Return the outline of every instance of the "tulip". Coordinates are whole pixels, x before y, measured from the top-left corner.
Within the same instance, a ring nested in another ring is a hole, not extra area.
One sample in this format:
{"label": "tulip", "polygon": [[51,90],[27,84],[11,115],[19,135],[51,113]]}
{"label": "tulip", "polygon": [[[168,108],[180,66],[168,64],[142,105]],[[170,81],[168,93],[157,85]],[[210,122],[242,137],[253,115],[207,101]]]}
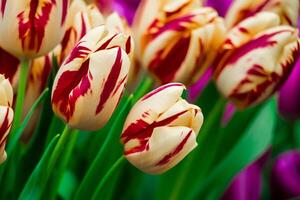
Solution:
{"label": "tulip", "polygon": [[203,117],[200,107],[190,104],[185,100],[181,98],[185,86],[179,83],[169,83],[171,84],[164,85],[147,94],[135,104],[128,115],[124,125],[123,131],[121,136],[121,140],[124,145],[124,153],[129,162],[144,172],[152,174],[161,174],[174,166],[179,162],[190,152],[197,146],[196,138],[203,122]]}
{"label": "tulip", "polygon": [[300,118],[300,93],[296,91],[300,91],[300,60],[299,58],[291,74],[288,79],[282,87],[280,91],[279,96],[278,105],[280,114],[286,118],[289,119],[295,120]]}
{"label": "tulip", "polygon": [[0,46],[13,55],[19,58],[32,58],[44,55],[51,51],[61,40],[64,34],[69,0],[21,0],[23,1],[15,0],[0,0],[1,9],[0,14]]}
{"label": "tulip", "polygon": [[201,8],[199,0],[171,1],[173,2],[160,0],[158,1],[144,0],[141,3],[137,12],[133,26],[135,36],[137,51],[137,57],[142,66],[148,69],[153,76],[162,84],[175,81],[181,82],[189,85],[196,82],[212,63],[222,42],[226,31],[223,21],[218,15],[216,11],[211,8]]}
{"label": "tulip", "polygon": [[298,197],[297,200],[300,196],[300,152],[295,150],[293,150],[284,153],[278,156],[273,165],[271,173],[271,195],[272,199],[290,199]]}
{"label": "tulip", "polygon": [[299,13],[299,0],[235,0],[227,13],[226,18],[226,22],[229,27],[233,27],[234,26],[243,20],[256,14],[262,11],[268,11],[273,12],[279,15],[281,19],[281,23],[287,25],[297,26],[297,22]]}
{"label": "tulip", "polygon": [[54,112],[72,127],[84,130],[96,130],[104,126],[117,106],[122,94],[126,83],[130,65],[129,52],[131,52],[131,37],[122,33],[109,32],[104,25],[102,25],[89,31],[76,45],[64,62],[58,72],[55,79],[52,92],[52,105]]}
{"label": "tulip", "polygon": [[7,138],[12,124],[13,118],[14,113],[11,107],[13,102],[13,89],[8,79],[4,79],[6,78],[4,76],[0,74],[0,125],[0,164],[1,164],[6,160],[6,156],[5,147]]}
{"label": "tulip", "polygon": [[102,15],[96,6],[92,4],[88,5],[82,0],[73,0],[70,6],[69,13],[67,20],[67,29],[61,43],[61,48],[62,50],[61,55],[61,59],[60,63],[62,63],[65,58],[71,51],[77,42],[90,30],[100,25],[104,24],[104,19]]}
{"label": "tulip", "polygon": [[257,200],[261,199],[262,185],[262,173],[264,166],[265,166],[270,154],[270,151],[265,152],[260,158],[248,166],[242,171],[237,175],[236,175],[228,188],[223,195],[221,199],[222,200]]}
{"label": "tulip", "polygon": [[222,50],[218,65],[214,75],[218,89],[225,97],[231,100],[236,107],[241,109],[258,104],[266,99],[274,93],[277,89],[281,87],[284,81],[285,81],[294,65],[300,50],[300,41],[297,30],[289,26],[278,26],[280,22],[279,18],[276,14],[269,12],[262,12],[243,21],[231,30],[228,34],[227,38],[222,46]]}

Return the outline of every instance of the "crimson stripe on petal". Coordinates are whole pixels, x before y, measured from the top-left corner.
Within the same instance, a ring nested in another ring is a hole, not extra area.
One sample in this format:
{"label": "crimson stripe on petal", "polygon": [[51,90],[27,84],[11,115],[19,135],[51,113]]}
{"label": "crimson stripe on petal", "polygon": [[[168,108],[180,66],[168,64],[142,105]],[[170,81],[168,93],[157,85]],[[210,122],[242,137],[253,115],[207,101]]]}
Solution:
{"label": "crimson stripe on petal", "polygon": [[181,151],[184,147],[184,146],[188,140],[192,133],[192,130],[189,131],[189,132],[181,142],[175,149],[175,150],[167,155],[159,161],[156,165],[157,166],[161,166],[166,164]]}
{"label": "crimson stripe on petal", "polygon": [[74,112],[76,101],[80,96],[84,96],[89,90],[91,85],[90,83],[90,79],[94,79],[93,78],[89,72],[89,61],[91,60],[87,59],[82,65],[79,69],[78,71],[66,71],[62,74],[61,75],[57,83],[57,85],[53,93],[52,102],[54,104],[58,107],[59,111],[64,114],[68,122]]}
{"label": "crimson stripe on petal", "polygon": [[55,0],[51,0],[51,2],[46,2],[41,8],[41,14],[37,13],[39,5],[40,2],[36,0],[31,0],[30,3],[30,7],[29,16],[25,16],[25,11],[24,11],[17,15],[17,17],[19,21],[19,38],[21,39],[22,43],[22,48],[25,49],[25,46],[28,38],[28,48],[32,50],[36,50],[37,53],[40,50],[45,33],[45,30],[48,23],[51,11],[56,2]]}
{"label": "crimson stripe on petal", "polygon": [[11,108],[7,107],[6,113],[4,119],[4,120],[0,126],[0,140],[3,141],[1,140],[5,138],[3,138],[8,129],[10,128],[11,124],[10,122],[9,124],[8,114],[9,116],[9,109]]}
{"label": "crimson stripe on petal", "polygon": [[69,0],[62,0],[62,15],[61,26],[65,23],[66,19],[68,6]]}
{"label": "crimson stripe on petal", "polygon": [[164,53],[165,49],[158,51],[155,57],[149,65],[149,70],[155,74],[158,77],[162,84],[168,83],[172,81],[180,68],[182,64],[185,59],[189,49],[190,41],[190,36],[187,37],[181,37],[175,44],[167,54],[165,57],[160,57],[165,54]]}
{"label": "crimson stripe on petal", "polygon": [[100,100],[96,110],[96,114],[100,113],[102,110],[105,104],[113,92],[113,91],[116,86],[121,72],[122,66],[122,54],[121,49],[119,46],[115,62],[112,67],[108,76],[104,84],[104,86],[100,96]]}
{"label": "crimson stripe on petal", "polygon": [[148,144],[149,138],[150,138],[152,134],[154,129],[158,127],[166,126],[175,120],[182,115],[187,112],[186,110],[181,112],[180,112],[169,117],[161,121],[155,122],[151,123],[153,124],[148,124],[148,123],[141,119],[137,120],[136,122],[129,125],[126,130],[122,133],[121,138],[124,144],[133,139],[135,139],[139,140],[140,144],[140,145],[133,148],[125,152],[126,155],[129,154],[137,152],[146,150],[149,148]]}
{"label": "crimson stripe on petal", "polygon": [[7,0],[2,0],[1,3],[1,11],[2,16],[3,18],[4,14],[6,6]]}
{"label": "crimson stripe on petal", "polygon": [[73,61],[74,59],[79,58],[85,58],[91,51],[88,47],[84,46],[81,46],[81,45],[83,41],[80,41],[72,50],[70,54],[67,59],[65,64],[67,64]]}
{"label": "crimson stripe on petal", "polygon": [[170,87],[174,87],[175,85],[175,87],[179,86],[180,87],[184,87],[184,85],[180,83],[170,83],[165,85],[164,85],[150,92],[144,96],[141,100],[142,101],[143,101],[162,91]]}

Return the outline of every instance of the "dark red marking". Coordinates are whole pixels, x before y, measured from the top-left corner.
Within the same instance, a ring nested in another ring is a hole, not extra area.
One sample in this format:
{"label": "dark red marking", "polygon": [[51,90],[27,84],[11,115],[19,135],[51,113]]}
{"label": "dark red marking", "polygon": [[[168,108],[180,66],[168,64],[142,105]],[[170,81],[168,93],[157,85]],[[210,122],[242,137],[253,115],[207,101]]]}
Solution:
{"label": "dark red marking", "polygon": [[91,51],[88,47],[82,46],[81,47],[81,43],[84,41],[80,41],[72,50],[65,63],[66,64],[67,64],[73,61],[74,59],[79,58],[85,58]]}
{"label": "dark red marking", "polygon": [[123,76],[125,77],[121,79],[115,88],[113,93],[113,97],[115,95],[122,85],[124,85],[125,82],[127,78],[127,74],[126,76]]}
{"label": "dark red marking", "polygon": [[141,100],[142,101],[143,101],[162,91],[170,87],[178,86],[180,87],[184,87],[184,85],[180,83],[171,83],[161,86],[158,88],[150,92],[144,96]]}
{"label": "dark red marking", "polygon": [[9,79],[10,82],[12,82],[15,75],[16,75],[20,62],[17,58],[10,54],[0,47],[0,74],[2,74],[6,77],[5,78]]}
{"label": "dark red marking", "polygon": [[62,16],[61,25],[62,27],[64,23],[65,23],[67,15],[68,6],[69,0],[62,0]]}
{"label": "dark red marking", "polygon": [[6,113],[4,119],[4,120],[0,126],[0,139],[2,140],[5,134],[9,129],[11,127],[11,123],[9,123],[8,114],[9,116],[9,109],[11,108],[7,107]]}
{"label": "dark red marking", "polygon": [[218,73],[216,73],[216,77],[218,77],[223,69],[230,64],[234,64],[235,63],[241,58],[252,51],[257,49],[275,45],[277,42],[273,40],[272,41],[272,37],[278,34],[285,32],[290,32],[290,30],[279,30],[281,31],[272,32],[274,33],[265,34],[257,38],[252,40],[245,44],[237,48],[230,51],[228,51],[229,55],[224,54],[223,57],[225,60],[222,59],[222,65],[220,66],[218,66]]}
{"label": "dark red marking", "polygon": [[189,49],[190,41],[190,36],[187,37],[181,37],[170,50],[165,57],[162,58],[163,53],[165,49],[159,50],[155,56],[155,57],[149,65],[149,70],[157,76],[161,82],[163,84],[167,83],[172,82],[176,74],[180,68],[182,64],[185,59]]}
{"label": "dark red marking", "polygon": [[96,51],[96,52],[102,50],[106,49],[110,43],[118,34],[116,34],[114,35],[101,45]]}
{"label": "dark red marking", "polygon": [[256,87],[249,91],[243,93],[239,93],[240,89],[245,84],[247,84],[252,81],[250,81],[248,76],[243,80],[240,83],[235,89],[230,96],[230,98],[244,103],[242,104],[246,106],[250,105],[256,101],[266,90],[270,85],[275,85],[275,86],[272,92],[269,93],[267,97],[271,96],[271,95],[279,89],[288,77],[296,61],[299,56],[300,50],[300,45],[298,42],[298,45],[296,49],[292,51],[292,60],[288,59],[286,63],[282,67],[283,73],[280,75],[274,72],[270,73],[266,72],[263,68],[263,67],[258,65],[254,65],[251,69],[249,69],[247,73],[250,75],[258,76],[261,77],[265,77],[265,81],[260,84],[259,83]]}
{"label": "dark red marking", "polygon": [[117,84],[117,82],[119,78],[122,67],[122,54],[121,49],[119,46],[115,62],[111,69],[109,74],[104,84],[103,89],[100,96],[100,100],[96,110],[96,114],[100,113],[102,110],[105,104],[113,92],[113,91]]}
{"label": "dark red marking", "polygon": [[[40,1],[38,0],[31,0],[30,3],[30,9],[28,19],[25,15],[25,11],[24,11],[17,15],[19,22],[19,38],[21,39],[22,43],[22,47],[23,49],[27,48],[31,50],[35,50],[37,52],[40,50],[45,33],[46,26],[47,26],[52,8],[56,5],[56,1],[55,0],[51,0],[51,2],[47,2],[42,6],[40,15],[37,15],[37,11]],[[28,41],[28,46],[25,45],[26,41]]]}
{"label": "dark red marking", "polygon": [[192,133],[192,129],[185,137],[181,142],[175,149],[175,150],[167,155],[159,161],[156,165],[157,166],[161,166],[166,164],[181,151],[184,147],[184,146],[188,140]]}
{"label": "dark red marking", "polygon": [[80,39],[86,34],[87,30],[87,29],[86,25],[85,20],[82,12],[81,14],[81,34],[79,39]]}
{"label": "dark red marking", "polygon": [[2,0],[1,3],[1,9],[2,16],[3,18],[4,14],[6,6],[7,0]]}
{"label": "dark red marking", "polygon": [[74,37],[77,38],[77,34],[76,30],[72,27],[70,28],[66,31],[61,43],[62,53],[61,51],[61,56],[60,65],[65,58],[67,56],[65,55],[69,52],[66,52],[67,47],[72,34],[74,34]]}
{"label": "dark red marking", "polygon": [[57,83],[57,85],[53,93],[52,99],[52,103],[56,105],[60,111],[64,114],[68,122],[74,112],[77,99],[81,96],[83,96],[87,93],[90,88],[90,79],[92,79],[91,75],[89,72],[89,61],[91,60],[87,59],[82,65],[79,69],[78,71],[65,71],[60,77]]}
{"label": "dark red marking", "polygon": [[240,32],[247,34],[250,32],[244,27],[240,27],[238,28]]}
{"label": "dark red marking", "polygon": [[169,124],[188,111],[185,110],[169,117],[161,121],[155,122],[154,121],[151,125],[141,119],[136,121],[136,122],[129,125],[126,130],[122,133],[121,137],[122,141],[124,144],[133,139],[135,139],[139,140],[140,144],[140,145],[133,148],[125,152],[125,155],[142,151],[146,150],[149,148],[148,144],[149,138],[150,138],[152,134],[154,129],[158,127],[165,126]]}
{"label": "dark red marking", "polygon": [[126,52],[128,55],[131,51],[131,37],[129,36],[126,42]]}

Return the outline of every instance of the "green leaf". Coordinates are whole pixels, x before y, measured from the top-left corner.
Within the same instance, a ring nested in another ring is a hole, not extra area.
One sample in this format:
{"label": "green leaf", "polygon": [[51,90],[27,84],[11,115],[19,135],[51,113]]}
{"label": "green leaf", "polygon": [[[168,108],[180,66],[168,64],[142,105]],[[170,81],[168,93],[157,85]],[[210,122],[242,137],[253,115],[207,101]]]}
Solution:
{"label": "green leaf", "polygon": [[11,138],[10,142],[8,143],[7,150],[7,154],[10,155],[17,144],[20,138],[28,123],[31,117],[37,108],[46,97],[48,94],[50,89],[46,88],[39,97],[34,103],[27,114],[24,120],[20,126],[17,130],[15,136],[16,137]]}
{"label": "green leaf", "polygon": [[57,161],[51,173],[51,176],[44,191],[44,195],[43,196],[45,200],[47,199],[52,200],[56,199],[60,183],[62,179],[63,175],[66,170],[68,163],[71,158],[73,150],[74,147],[76,142],[77,136],[79,131],[73,131],[73,132],[69,134],[72,134],[72,136],[64,146],[64,152],[62,152]]}
{"label": "green leaf", "polygon": [[56,135],[48,146],[41,159],[34,170],[22,191],[20,195],[19,199],[25,200],[40,199],[43,189],[46,184],[46,177],[49,160],[53,151],[55,147],[58,142],[60,136]]}
{"label": "green leaf", "polygon": [[275,114],[276,107],[274,101],[269,101],[262,109],[257,116],[253,121],[248,127],[243,135],[229,153],[218,164],[207,176],[205,180],[197,180],[196,185],[197,189],[189,195],[186,199],[218,199],[222,194],[225,190],[234,176],[244,168],[251,163],[261,155],[270,146],[275,128],[276,122],[276,112]]}
{"label": "green leaf", "polygon": [[121,106],[122,108],[114,120],[114,122],[111,127],[108,133],[107,132],[107,137],[102,147],[98,153],[95,159],[88,170],[84,178],[75,195],[75,199],[90,199],[92,196],[99,182],[104,176],[114,162],[122,155],[123,147],[120,143],[120,135],[127,115],[130,109],[132,102],[133,96],[130,96],[125,103]]}

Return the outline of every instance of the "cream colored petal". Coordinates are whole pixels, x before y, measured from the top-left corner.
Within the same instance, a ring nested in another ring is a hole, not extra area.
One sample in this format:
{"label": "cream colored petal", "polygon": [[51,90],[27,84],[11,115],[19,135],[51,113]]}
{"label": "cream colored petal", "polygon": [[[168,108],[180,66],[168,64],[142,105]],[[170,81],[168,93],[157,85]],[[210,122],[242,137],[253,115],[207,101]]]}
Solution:
{"label": "cream colored petal", "polygon": [[149,150],[141,152],[126,155],[126,158],[135,166],[141,170],[147,173],[154,174],[160,174],[166,171],[174,166],[182,160],[185,156],[197,146],[196,139],[196,134],[190,129],[186,127],[159,127],[155,128],[149,141]]}
{"label": "cream colored petal", "polygon": [[137,121],[142,119],[144,121],[150,124],[154,122],[158,117],[159,115],[163,113],[176,103],[181,97],[180,97],[182,93],[185,88],[183,84],[177,83],[171,83],[162,86],[158,88],[147,94],[136,103],[131,110],[126,119],[123,130],[126,130],[132,123],[136,123]]}

